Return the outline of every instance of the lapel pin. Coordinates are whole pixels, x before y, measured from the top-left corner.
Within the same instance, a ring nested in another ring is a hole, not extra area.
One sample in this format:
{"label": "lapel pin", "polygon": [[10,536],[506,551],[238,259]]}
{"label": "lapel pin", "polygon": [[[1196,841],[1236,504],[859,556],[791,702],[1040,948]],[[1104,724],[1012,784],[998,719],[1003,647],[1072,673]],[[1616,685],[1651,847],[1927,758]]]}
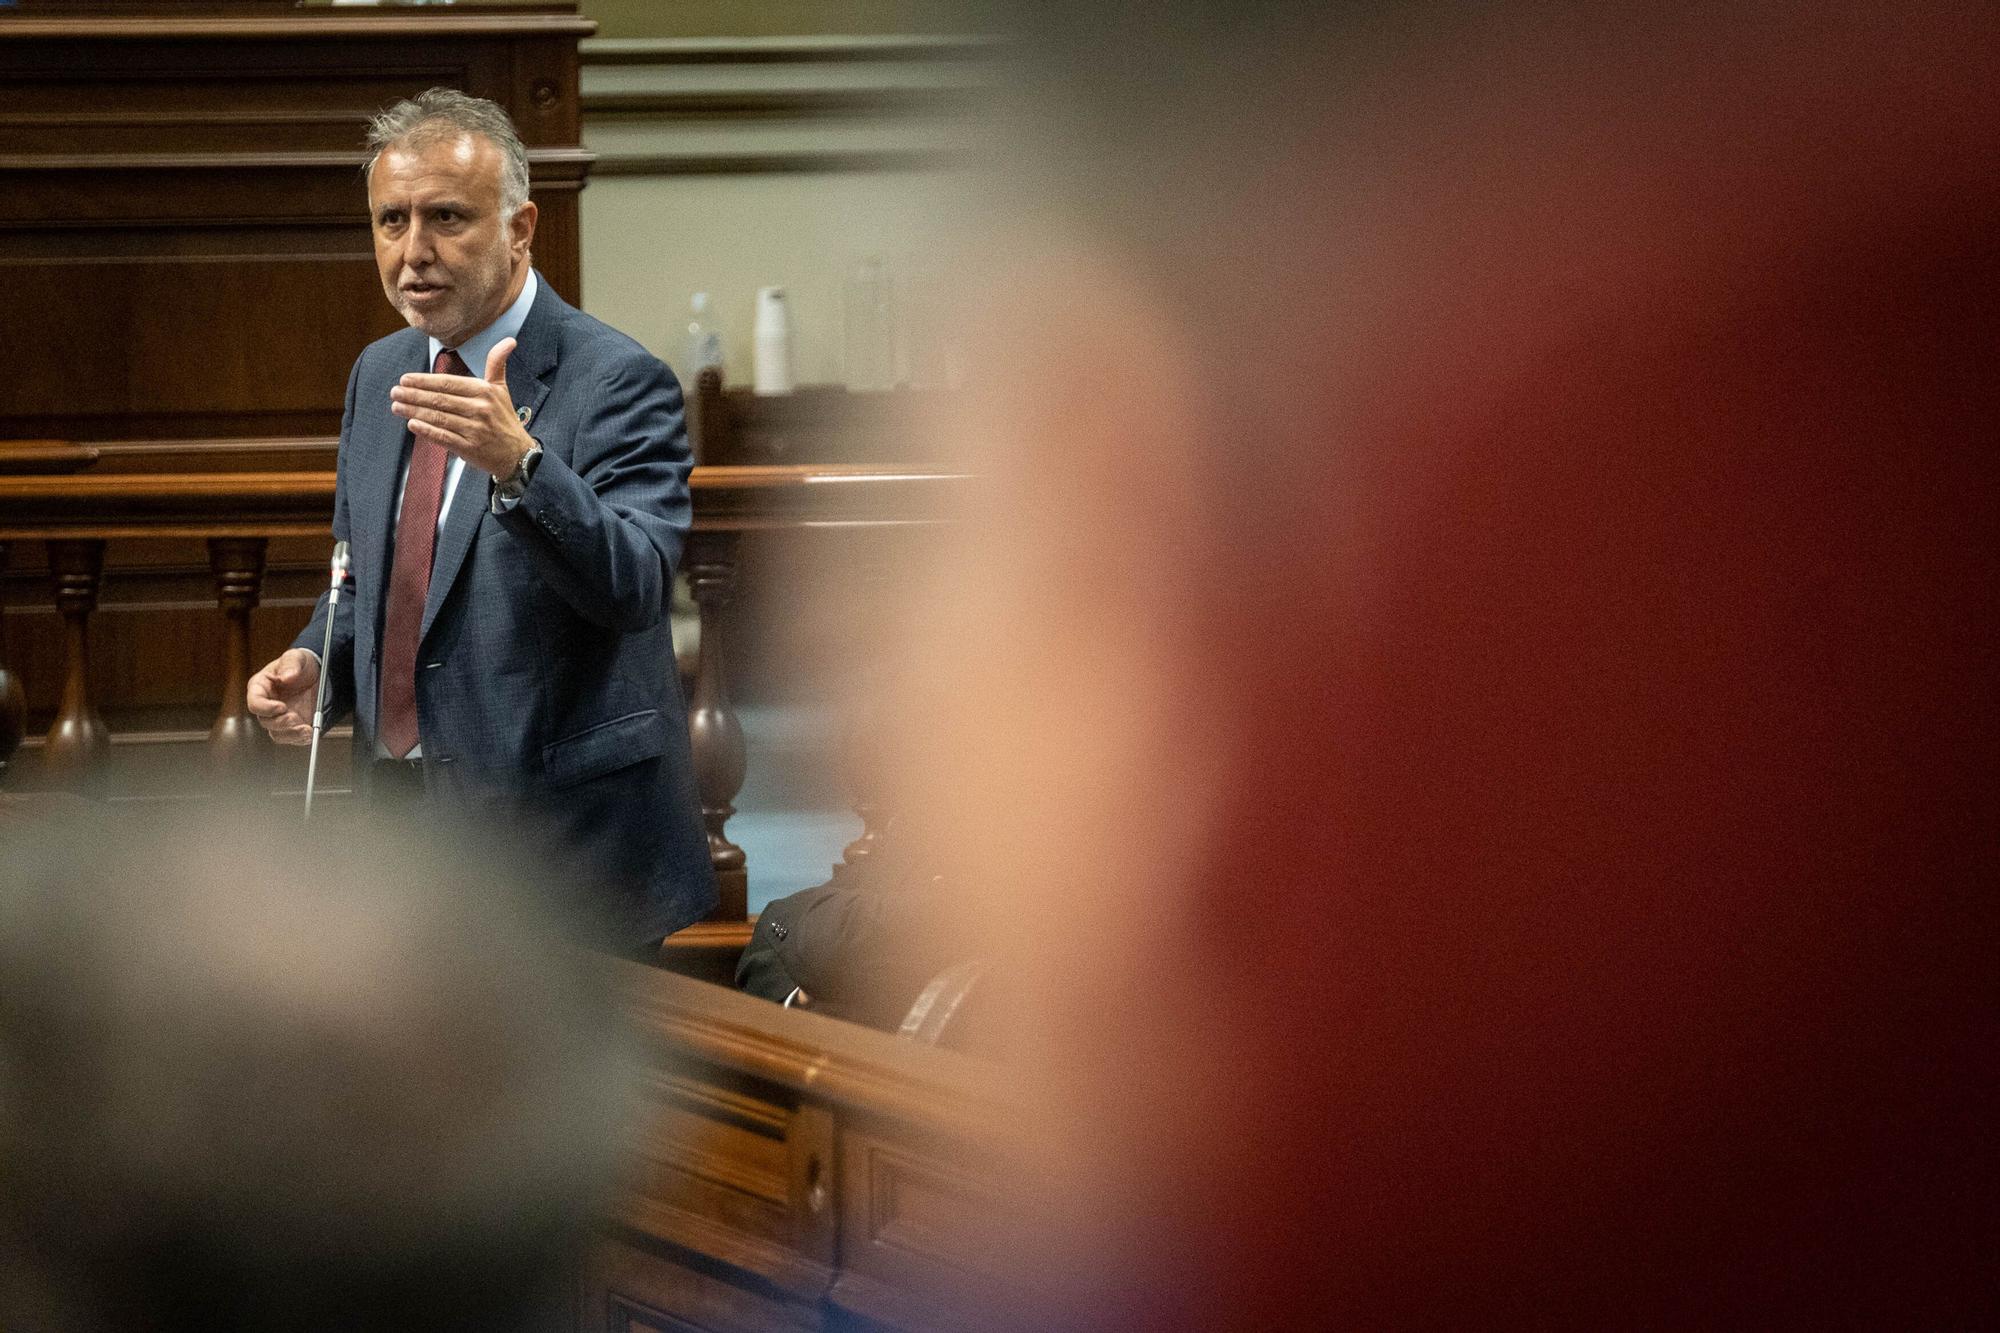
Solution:
{"label": "lapel pin", "polygon": [[528,424],[533,414],[533,409],[528,406],[522,406],[517,409],[517,415],[520,422],[524,426]]}

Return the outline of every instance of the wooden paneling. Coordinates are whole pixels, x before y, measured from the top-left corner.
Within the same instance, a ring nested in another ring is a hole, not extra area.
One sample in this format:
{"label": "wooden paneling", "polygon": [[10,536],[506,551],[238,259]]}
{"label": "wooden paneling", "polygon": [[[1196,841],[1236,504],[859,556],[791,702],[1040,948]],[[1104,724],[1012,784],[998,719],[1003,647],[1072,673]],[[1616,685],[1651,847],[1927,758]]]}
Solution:
{"label": "wooden paneling", "polygon": [[588,1333],[773,1333],[823,1329],[821,1314],[814,1306],[784,1301],[731,1273],[703,1263],[697,1254],[659,1248],[640,1233],[605,1238],[593,1256],[585,1277],[578,1327]]}
{"label": "wooden paneling", "polygon": [[[65,428],[79,438],[102,438],[134,424],[169,427],[244,417],[296,420],[304,432],[336,428],[347,373],[334,356],[304,350],[321,346],[357,349],[402,323],[380,293],[371,254],[320,257],[247,255],[54,260],[0,267],[11,298],[26,309],[69,309],[69,314],[44,326],[12,356],[17,370],[0,390],[0,404],[27,432]],[[190,341],[188,330],[227,327],[231,337]],[[376,289],[373,307],[351,300],[354,289]],[[365,246],[367,233],[349,229]],[[315,311],[309,326],[300,316]]]}
{"label": "wooden paneling", "polygon": [[841,1136],[841,1272],[829,1294],[831,1301],[851,1313],[902,1327],[928,1327],[940,1322],[955,1303],[1002,1284],[996,1265],[1006,1250],[1007,1213],[995,1184],[957,1166],[948,1142],[928,1142],[908,1128],[896,1129],[879,1124],[854,1126]]}
{"label": "wooden paneling", "polygon": [[1024,1327],[1025,1294],[1003,1269],[1029,1213],[1005,1185],[1008,1125],[1020,1125],[1023,1107],[1001,1094],[1007,1075],[999,1068],[671,974],[630,968],[632,1007],[654,1050],[658,1073],[645,1170],[589,1267],[580,1300],[583,1330],[716,1330]]}
{"label": "wooden paneling", "polygon": [[0,17],[0,302],[11,314],[10,375],[0,383],[0,436],[71,439],[325,435],[337,429],[346,375],[359,348],[402,323],[380,292],[366,220],[362,138],[368,117],[393,100],[439,83],[493,98],[508,107],[529,149],[540,218],[536,263],[568,300],[579,299],[579,193],[590,156],[580,149],[576,43],[592,26],[568,14],[317,13],[266,9],[188,16],[169,17]]}

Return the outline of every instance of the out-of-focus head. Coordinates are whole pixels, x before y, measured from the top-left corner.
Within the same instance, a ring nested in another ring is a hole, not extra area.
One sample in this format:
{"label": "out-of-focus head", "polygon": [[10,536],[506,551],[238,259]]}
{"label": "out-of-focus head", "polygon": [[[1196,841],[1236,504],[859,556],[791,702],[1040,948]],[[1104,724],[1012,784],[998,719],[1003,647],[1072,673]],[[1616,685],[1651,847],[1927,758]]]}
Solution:
{"label": "out-of-focus head", "polygon": [[1981,679],[1995,617],[1995,383],[1983,324],[1995,203],[1994,16],[1957,5],[1704,5],[1645,16],[1603,5],[1042,6],[1025,40],[1013,177],[990,197],[1030,201],[985,248],[999,258],[971,357],[980,387],[954,427],[992,483],[915,652],[955,703],[906,768],[940,805],[991,932],[1038,1001],[1029,1039],[1049,1176],[1067,1187],[1083,1324],[1265,1328],[1545,1319],[1969,1318],[1980,1223],[1957,1186],[1984,968],[1974,907],[1990,880],[1993,717]]}
{"label": "out-of-focus head", "polygon": [[527,154],[505,110],[489,100],[438,87],[386,109],[369,125],[367,173],[371,221],[378,268],[387,298],[411,325],[452,348],[491,323],[519,296],[530,264],[537,209],[530,199]]}
{"label": "out-of-focus head", "polygon": [[605,1207],[628,1138],[627,1050],[600,968],[562,942],[522,895],[514,871],[431,830],[422,837],[371,822],[362,833],[241,812],[180,815],[167,828],[85,816],[16,831],[0,864],[0,1250],[10,1304],[0,1323],[20,1328],[269,1329],[531,1328],[559,1308],[583,1225]]}

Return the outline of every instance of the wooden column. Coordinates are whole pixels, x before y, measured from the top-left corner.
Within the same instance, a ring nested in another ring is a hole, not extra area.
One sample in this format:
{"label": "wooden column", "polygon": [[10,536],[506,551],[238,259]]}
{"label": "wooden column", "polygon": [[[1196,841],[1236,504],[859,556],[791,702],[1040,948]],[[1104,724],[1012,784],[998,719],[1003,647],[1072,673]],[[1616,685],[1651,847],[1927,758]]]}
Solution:
{"label": "wooden column", "polygon": [[[9,667],[5,628],[4,599],[0,599],[0,780],[4,778],[9,763],[25,736],[25,699],[20,683]],[[4,575],[7,566],[8,548],[6,543],[0,541],[0,575]]]}
{"label": "wooden column", "polygon": [[745,851],[728,839],[723,829],[735,810],[733,799],[740,791],[746,771],[746,747],[739,719],[728,691],[724,658],[724,625],[738,577],[738,534],[731,531],[694,531],[689,537],[685,566],[700,618],[699,656],[689,714],[691,744],[712,862],[721,894],[712,920],[739,921],[747,919],[747,875]]}
{"label": "wooden column", "polygon": [[101,779],[109,748],[108,731],[91,698],[88,685],[89,657],[88,624],[100,592],[105,542],[99,539],[60,539],[47,543],[55,604],[65,623],[65,673],[60,705],[47,737],[43,763],[54,784],[73,788],[89,787]]}
{"label": "wooden column", "polygon": [[219,711],[208,735],[207,752],[213,770],[245,779],[260,776],[268,765],[271,751],[269,739],[248,711],[245,693],[250,669],[250,616],[260,599],[266,559],[267,539],[260,537],[215,537],[207,540],[219,608],[224,619],[224,669]]}

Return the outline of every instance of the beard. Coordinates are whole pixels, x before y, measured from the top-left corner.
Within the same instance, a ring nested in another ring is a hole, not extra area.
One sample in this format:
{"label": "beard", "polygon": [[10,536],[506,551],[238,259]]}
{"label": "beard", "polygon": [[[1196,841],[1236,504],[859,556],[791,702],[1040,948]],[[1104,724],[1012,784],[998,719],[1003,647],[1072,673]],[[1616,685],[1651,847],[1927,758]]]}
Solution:
{"label": "beard", "polygon": [[[415,273],[403,267],[383,280],[389,301],[408,324],[453,349],[491,323],[502,311],[514,272],[504,239],[473,262],[454,267],[439,263]],[[443,286],[443,293],[421,301],[413,299],[400,285],[404,280],[418,280]]]}

